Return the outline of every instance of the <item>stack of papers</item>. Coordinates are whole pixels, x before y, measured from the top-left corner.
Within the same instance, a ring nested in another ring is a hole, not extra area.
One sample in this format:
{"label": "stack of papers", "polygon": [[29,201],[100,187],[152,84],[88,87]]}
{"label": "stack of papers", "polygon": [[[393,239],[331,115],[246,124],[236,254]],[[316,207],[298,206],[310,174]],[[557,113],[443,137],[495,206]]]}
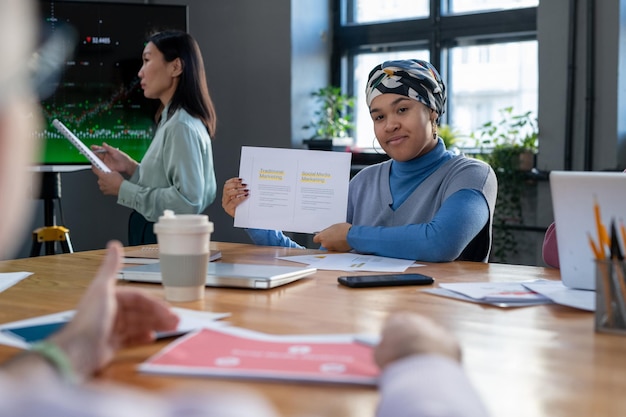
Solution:
{"label": "stack of papers", "polygon": [[502,307],[519,307],[554,303],[587,311],[595,311],[595,291],[577,290],[565,287],[561,281],[545,280],[535,280],[522,282],[484,282],[439,284],[439,288],[423,290],[424,292],[471,302],[486,304]]}
{"label": "stack of papers", "polygon": [[549,298],[554,302],[558,304],[575,308],[588,311],[595,311],[595,301],[596,295],[595,291],[587,290],[581,290],[569,288],[564,285],[562,281],[540,280],[529,283],[523,284],[528,288]]}
{"label": "stack of papers", "polygon": [[440,283],[438,288],[424,290],[426,292],[472,302],[487,304],[502,307],[518,307],[553,303],[550,299],[525,287],[522,283],[512,283],[476,282],[472,283]]}

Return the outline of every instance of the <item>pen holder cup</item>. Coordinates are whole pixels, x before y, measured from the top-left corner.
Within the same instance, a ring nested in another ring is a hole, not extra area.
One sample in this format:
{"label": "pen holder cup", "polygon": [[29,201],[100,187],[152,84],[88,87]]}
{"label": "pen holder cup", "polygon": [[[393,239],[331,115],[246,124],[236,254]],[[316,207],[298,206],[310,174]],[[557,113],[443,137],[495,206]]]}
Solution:
{"label": "pen holder cup", "polygon": [[596,297],[595,320],[595,331],[626,335],[626,264],[624,261],[612,260],[598,260],[596,263]]}

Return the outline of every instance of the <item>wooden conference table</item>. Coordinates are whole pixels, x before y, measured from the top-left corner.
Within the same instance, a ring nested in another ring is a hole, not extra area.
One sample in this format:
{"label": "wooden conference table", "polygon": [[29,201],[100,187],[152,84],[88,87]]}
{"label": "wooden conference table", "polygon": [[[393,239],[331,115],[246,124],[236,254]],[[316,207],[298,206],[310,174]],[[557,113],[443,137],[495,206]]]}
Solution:
{"label": "wooden conference table", "polygon": [[[339,286],[336,281],[339,271],[319,271],[311,277],[273,290],[206,289],[204,301],[176,304],[181,307],[218,312],[231,312],[230,322],[235,325],[268,333],[289,334],[378,332],[386,316],[392,311],[409,310],[425,314],[451,329],[459,338],[464,349],[464,367],[494,416],[626,416],[626,337],[594,332],[593,314],[557,305],[550,305],[505,309],[459,301],[422,293],[418,287],[355,289]],[[122,351],[95,383],[115,381],[158,392],[170,389],[252,389],[267,397],[284,416],[316,415],[321,416],[364,417],[374,415],[378,397],[376,389],[353,386],[267,382],[204,378],[164,377],[136,373],[135,366],[166,345],[165,341],[153,345]],[[74,308],[102,259],[103,250],[0,262],[0,272],[29,271],[35,274],[0,294],[0,323],[61,311]],[[514,281],[540,278],[559,279],[558,271],[547,268],[464,262],[429,264],[414,270],[434,276],[437,282]],[[274,257],[305,253],[300,250],[214,242],[211,248],[222,250],[224,262],[295,265]],[[160,297],[164,295],[160,285],[120,283],[143,288]],[[16,349],[0,345],[0,361],[14,354]]]}

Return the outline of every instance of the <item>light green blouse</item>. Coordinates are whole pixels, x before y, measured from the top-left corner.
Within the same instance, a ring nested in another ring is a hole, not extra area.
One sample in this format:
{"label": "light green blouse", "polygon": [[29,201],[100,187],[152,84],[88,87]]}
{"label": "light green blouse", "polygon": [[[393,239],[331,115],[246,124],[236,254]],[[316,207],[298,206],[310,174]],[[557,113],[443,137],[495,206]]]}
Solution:
{"label": "light green blouse", "polygon": [[166,121],[167,106],[163,111],[160,123],[151,144],[133,175],[121,183],[117,203],[134,209],[141,214],[149,221],[155,222],[165,209],[173,210],[176,214],[195,214],[200,213],[215,200],[217,190],[212,153],[211,139],[201,120],[191,116],[183,109],[178,110]]}

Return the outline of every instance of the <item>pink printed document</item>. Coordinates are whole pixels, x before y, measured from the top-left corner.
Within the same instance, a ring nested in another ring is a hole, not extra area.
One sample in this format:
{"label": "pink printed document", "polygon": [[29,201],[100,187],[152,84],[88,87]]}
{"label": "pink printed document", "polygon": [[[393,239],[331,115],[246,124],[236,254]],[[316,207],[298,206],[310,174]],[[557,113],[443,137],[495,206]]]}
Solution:
{"label": "pink printed document", "polygon": [[373,360],[373,347],[356,341],[354,335],[270,335],[233,327],[223,327],[217,329],[205,328],[182,337],[171,344],[139,366],[139,370],[143,372],[165,374],[280,380],[375,385],[379,371]]}

